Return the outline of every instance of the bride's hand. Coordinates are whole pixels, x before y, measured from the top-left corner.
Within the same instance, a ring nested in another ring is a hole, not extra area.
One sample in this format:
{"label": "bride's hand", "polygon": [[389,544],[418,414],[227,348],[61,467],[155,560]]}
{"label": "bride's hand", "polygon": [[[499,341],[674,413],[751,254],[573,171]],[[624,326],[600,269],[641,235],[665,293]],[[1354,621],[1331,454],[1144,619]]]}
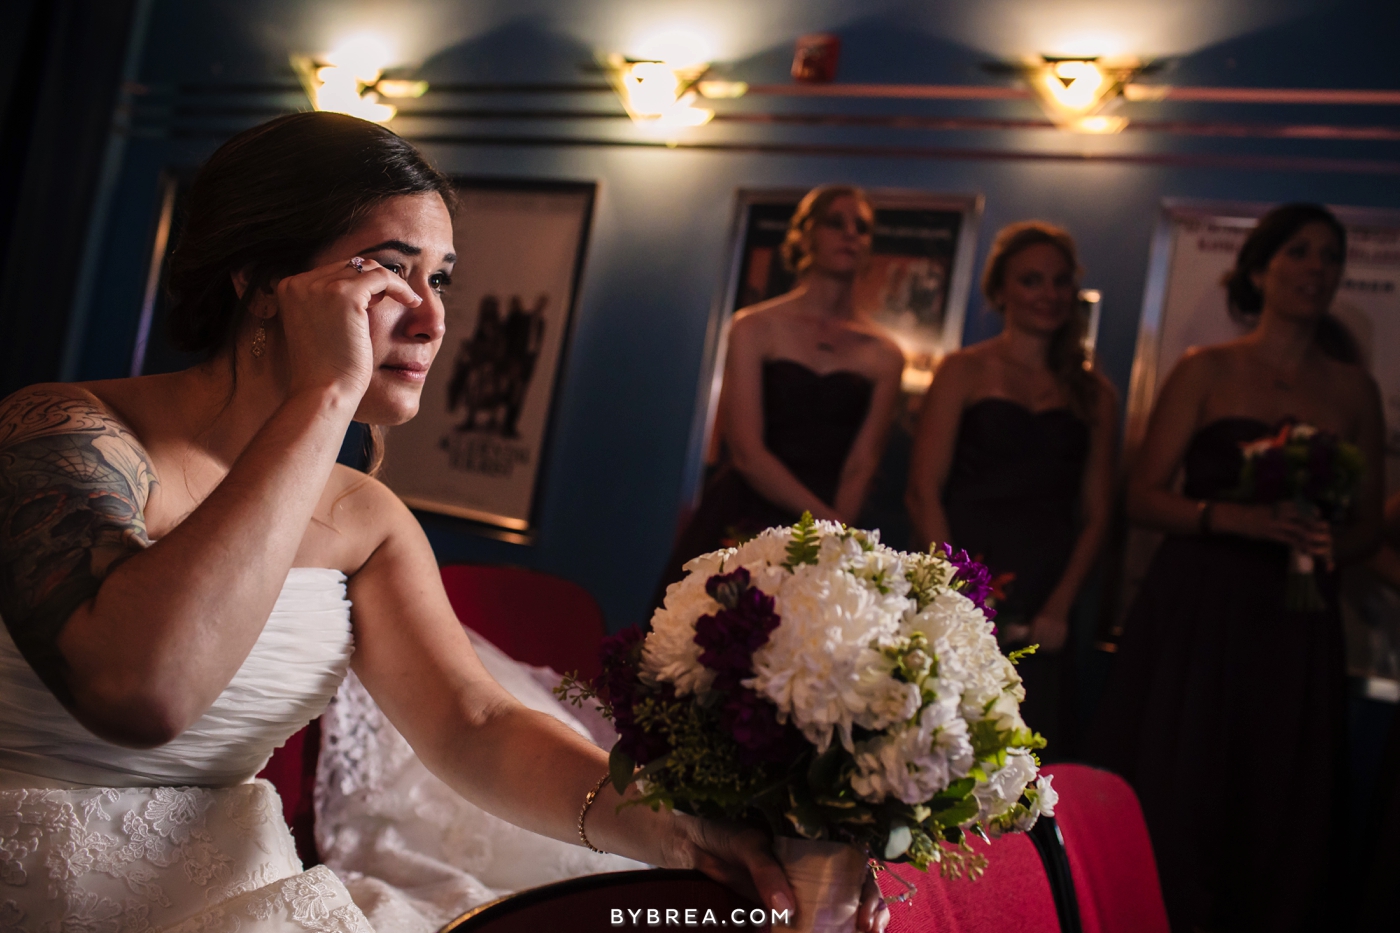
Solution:
{"label": "bride's hand", "polygon": [[280,280],[275,287],[276,302],[286,343],[291,381],[288,392],[336,390],[357,401],[367,389],[374,367],[368,316],[370,307],[385,297],[409,307],[417,307],[423,301],[402,278],[372,260],[362,260],[359,272],[351,262],[338,261]]}
{"label": "bride's hand", "polygon": [[[671,851],[667,852],[667,867],[698,869],[711,878],[777,911],[795,910],[795,898],[781,867],[773,856],[769,839],[754,829],[672,813],[677,831]],[[882,933],[889,921],[889,913],[873,877],[867,877],[857,918],[857,929],[867,933]]]}

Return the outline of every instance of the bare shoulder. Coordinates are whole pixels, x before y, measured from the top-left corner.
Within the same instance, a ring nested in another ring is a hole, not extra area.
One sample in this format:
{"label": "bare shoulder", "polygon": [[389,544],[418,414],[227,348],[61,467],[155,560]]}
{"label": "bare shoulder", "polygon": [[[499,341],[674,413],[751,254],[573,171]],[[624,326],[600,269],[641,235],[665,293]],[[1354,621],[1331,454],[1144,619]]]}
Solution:
{"label": "bare shoulder", "polygon": [[734,313],[730,326],[730,339],[753,340],[761,339],[772,333],[774,329],[782,326],[791,315],[793,300],[791,294],[784,294],[760,303],[748,306]]}
{"label": "bare shoulder", "polygon": [[1222,376],[1234,363],[1243,348],[1235,342],[1191,348],[1176,362],[1168,376],[1169,380],[1178,385],[1203,386],[1208,382]]}
{"label": "bare shoulder", "polygon": [[298,555],[298,564],[337,567],[352,576],[385,541],[407,528],[418,528],[417,521],[399,497],[380,480],[353,468],[338,463],[333,469],[315,513],[313,528],[318,528],[324,533],[311,535],[305,543],[310,548]]}
{"label": "bare shoulder", "polygon": [[98,435],[109,434],[139,446],[138,441],[123,422],[93,394],[79,385],[60,383],[47,383],[27,387],[0,401],[0,449],[40,438],[70,434]]}
{"label": "bare shoulder", "polygon": [[989,353],[983,344],[980,344],[954,351],[944,356],[938,365],[936,375],[944,384],[968,385],[987,370],[989,363]]}

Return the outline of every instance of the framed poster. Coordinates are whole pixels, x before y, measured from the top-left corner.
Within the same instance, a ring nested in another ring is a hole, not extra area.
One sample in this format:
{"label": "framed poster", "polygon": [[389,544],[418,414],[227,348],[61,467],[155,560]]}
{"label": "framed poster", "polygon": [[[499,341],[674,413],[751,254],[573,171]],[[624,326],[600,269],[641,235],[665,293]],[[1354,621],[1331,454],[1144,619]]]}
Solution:
{"label": "framed poster", "polygon": [[412,421],[387,431],[383,479],[412,508],[471,519],[487,534],[517,543],[530,543],[536,523],[536,493],[548,447],[551,417],[566,353],[595,194],[592,183],[546,183],[459,179],[454,238],[459,258],[445,298],[446,330],[439,356],[424,385],[419,413]]}
{"label": "framed poster", "polygon": [[[1230,315],[1222,282],[1247,236],[1271,204],[1169,200],[1163,206],[1154,238],[1128,400],[1125,462],[1129,463],[1142,440],[1157,391],[1177,361],[1189,348],[1231,340],[1248,332],[1248,325]],[[1386,425],[1386,496],[1400,490],[1400,211],[1344,207],[1330,208],[1347,229],[1348,243],[1344,274],[1330,312],[1348,330],[1381,391]],[[1400,679],[1400,592],[1382,592],[1383,585],[1363,568],[1353,568],[1344,582],[1343,612],[1348,628],[1348,664],[1355,675]],[[1132,529],[1124,547],[1119,618],[1139,586],[1160,536]]]}

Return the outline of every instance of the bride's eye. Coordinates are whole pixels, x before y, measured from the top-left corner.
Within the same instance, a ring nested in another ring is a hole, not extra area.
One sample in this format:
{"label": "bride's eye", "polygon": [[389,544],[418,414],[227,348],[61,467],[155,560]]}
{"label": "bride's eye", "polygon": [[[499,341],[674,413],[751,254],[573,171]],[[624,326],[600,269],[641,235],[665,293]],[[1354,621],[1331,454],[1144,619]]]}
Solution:
{"label": "bride's eye", "polygon": [[452,281],[451,274],[444,272],[440,272],[432,275],[429,279],[429,284],[432,289],[440,294],[451,285]]}
{"label": "bride's eye", "polygon": [[404,268],[402,265],[394,263],[382,263],[383,267],[392,273],[401,277],[404,277]]}

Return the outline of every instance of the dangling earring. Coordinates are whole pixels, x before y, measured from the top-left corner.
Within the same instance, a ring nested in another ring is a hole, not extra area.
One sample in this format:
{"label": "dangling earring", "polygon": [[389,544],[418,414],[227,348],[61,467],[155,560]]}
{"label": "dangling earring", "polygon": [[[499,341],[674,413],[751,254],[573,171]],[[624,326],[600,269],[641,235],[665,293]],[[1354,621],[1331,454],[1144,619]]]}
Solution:
{"label": "dangling earring", "polygon": [[254,358],[259,358],[265,353],[266,337],[266,331],[263,325],[259,324],[255,330],[251,346],[251,353]]}

